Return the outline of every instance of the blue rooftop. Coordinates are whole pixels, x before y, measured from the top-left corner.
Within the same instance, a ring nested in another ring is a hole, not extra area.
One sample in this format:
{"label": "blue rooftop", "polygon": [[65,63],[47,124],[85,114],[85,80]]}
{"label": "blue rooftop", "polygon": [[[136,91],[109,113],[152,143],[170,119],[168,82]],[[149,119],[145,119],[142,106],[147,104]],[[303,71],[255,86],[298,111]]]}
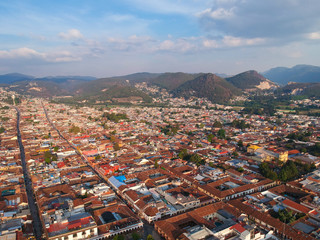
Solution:
{"label": "blue rooftop", "polygon": [[124,183],[124,182],[126,179],[127,178],[123,175],[118,176],[114,177],[119,181]]}

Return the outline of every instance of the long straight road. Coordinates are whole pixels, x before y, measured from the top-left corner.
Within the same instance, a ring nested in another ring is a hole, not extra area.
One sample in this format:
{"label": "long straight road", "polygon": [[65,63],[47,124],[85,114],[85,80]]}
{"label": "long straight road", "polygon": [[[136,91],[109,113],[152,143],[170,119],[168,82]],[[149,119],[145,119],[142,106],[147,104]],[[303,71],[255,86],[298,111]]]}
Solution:
{"label": "long straight road", "polygon": [[17,113],[17,134],[18,142],[20,150],[20,154],[23,171],[25,184],[29,207],[30,211],[33,221],[33,227],[34,235],[37,240],[41,240],[43,231],[42,227],[42,223],[40,219],[39,214],[38,208],[35,200],[34,195],[31,178],[28,170],[25,158],[24,146],[23,146],[21,137],[20,128],[20,113],[19,109],[15,106]]}
{"label": "long straight road", "polygon": [[[91,165],[88,161],[86,157],[74,146],[72,142],[71,142],[62,135],[55,125],[51,120],[48,115],[47,109],[45,107],[41,101],[41,103],[47,120],[50,124],[57,132],[59,136],[67,142],[86,163],[89,168],[105,183],[109,186],[109,184],[101,174],[94,168]],[[156,232],[153,226],[147,222],[148,221],[143,220],[138,216],[143,223],[144,237],[145,240],[149,234],[151,234],[155,240],[160,240],[162,239],[160,235]],[[130,208],[131,208],[128,204],[126,200],[116,192],[114,193]]]}

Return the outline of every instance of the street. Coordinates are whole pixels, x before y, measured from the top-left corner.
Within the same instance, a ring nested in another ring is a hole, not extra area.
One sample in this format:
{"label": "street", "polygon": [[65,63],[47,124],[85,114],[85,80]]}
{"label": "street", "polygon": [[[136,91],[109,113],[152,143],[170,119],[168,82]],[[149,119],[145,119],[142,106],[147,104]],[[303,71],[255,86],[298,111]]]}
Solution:
{"label": "street", "polygon": [[20,151],[21,162],[23,170],[25,184],[29,207],[30,211],[33,221],[33,227],[34,235],[37,240],[41,240],[43,231],[42,227],[42,223],[39,216],[39,213],[34,196],[33,188],[32,183],[27,166],[25,158],[24,146],[23,146],[21,137],[20,128],[20,112],[18,108],[16,106],[17,116],[17,135]]}

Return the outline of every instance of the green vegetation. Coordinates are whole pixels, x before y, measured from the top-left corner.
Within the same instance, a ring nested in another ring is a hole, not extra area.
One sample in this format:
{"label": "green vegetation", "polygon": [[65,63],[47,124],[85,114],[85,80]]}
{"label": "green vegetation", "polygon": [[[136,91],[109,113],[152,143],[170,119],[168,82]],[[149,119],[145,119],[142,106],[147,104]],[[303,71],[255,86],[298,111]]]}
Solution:
{"label": "green vegetation", "polygon": [[179,72],[176,73],[165,73],[153,79],[152,80],[151,82],[156,85],[163,88],[170,90],[176,89],[178,87],[184,83],[194,79],[200,75],[202,74],[190,74]]}
{"label": "green vegetation", "polygon": [[315,156],[316,156],[320,157],[320,143],[318,142],[313,146],[311,146],[307,148],[307,151],[311,154]]}
{"label": "green vegetation", "polygon": [[141,237],[137,232],[133,232],[131,235],[131,236],[133,240],[137,240],[141,239]]}
{"label": "green vegetation", "polygon": [[289,133],[291,134],[287,135],[287,138],[294,140],[302,141],[307,142],[309,141],[309,137],[313,134],[312,133],[308,131],[303,131],[305,132],[301,132]]}
{"label": "green vegetation", "polygon": [[244,170],[244,168],[242,167],[240,167],[236,169],[238,172],[242,173]]}
{"label": "green vegetation", "polygon": [[59,146],[55,146],[53,149],[54,152],[57,152],[59,150]]}
{"label": "green vegetation", "polygon": [[125,237],[122,235],[117,235],[113,237],[113,240],[125,240]]}
{"label": "green vegetation", "polygon": [[7,121],[11,118],[8,117],[1,117],[1,121]]}
{"label": "green vegetation", "polygon": [[211,101],[218,103],[222,103],[226,102],[236,95],[241,95],[241,90],[240,90],[224,79],[217,76],[213,74],[204,74],[192,80],[184,83],[174,90],[173,93],[176,96],[185,97],[187,98],[193,95],[194,96],[202,98],[206,98]]}
{"label": "green vegetation", "polygon": [[300,177],[302,175],[312,171],[316,168],[314,164],[305,164],[297,162],[289,161],[286,162],[286,163],[281,166],[274,166],[274,164],[265,162],[261,163],[259,167],[260,173],[264,176],[272,180],[279,180],[284,182],[293,180]]}
{"label": "green vegetation", "polygon": [[181,159],[191,162],[195,163],[197,166],[202,165],[206,164],[205,163],[205,162],[199,155],[195,153],[193,154],[189,154],[187,151],[187,149],[183,149],[179,152],[178,157]]}
{"label": "green vegetation", "polygon": [[154,240],[153,236],[150,234],[147,236],[147,240]]}
{"label": "green vegetation", "polygon": [[207,140],[212,143],[214,142],[215,135],[214,137],[214,135],[210,133],[209,135],[208,133]]}
{"label": "green vegetation", "polygon": [[222,128],[223,126],[221,122],[216,120],[213,124],[213,127],[216,128]]}
{"label": "green vegetation", "polygon": [[53,161],[57,161],[57,157],[54,153],[53,155],[50,151],[45,151],[44,155],[44,159],[47,164],[49,164]]}
{"label": "green vegetation", "polygon": [[274,218],[278,218],[281,222],[283,222],[287,224],[289,224],[299,219],[300,218],[305,216],[305,214],[303,213],[295,213],[294,215],[292,211],[287,209],[282,209],[284,210],[279,210],[278,212],[274,212],[274,210],[271,214]]}
{"label": "green vegetation", "polygon": [[73,126],[69,129],[69,133],[73,133],[76,134],[80,132],[81,131],[79,127],[74,125],[71,125]]}
{"label": "green vegetation", "polygon": [[232,127],[242,129],[248,128],[251,126],[248,124],[243,120],[233,120],[233,122],[231,124]]}
{"label": "green vegetation", "polygon": [[155,168],[158,168],[159,167],[158,160],[155,160],[154,165]]}
{"label": "green vegetation", "polygon": [[107,119],[116,123],[120,122],[119,121],[123,119],[127,120],[128,118],[126,114],[124,113],[110,113],[112,114],[108,113],[104,113],[102,116],[102,117],[106,117]]}
{"label": "green vegetation", "polygon": [[0,128],[0,134],[6,131],[5,130],[5,129],[2,125]]}
{"label": "green vegetation", "polygon": [[177,134],[178,130],[179,130],[179,126],[177,125],[173,126],[170,124],[166,126],[162,128],[161,127],[161,132],[167,135],[172,136],[176,134]]}
{"label": "green vegetation", "polygon": [[113,147],[115,151],[119,151],[120,149],[120,147],[118,143],[116,142],[113,146]]}
{"label": "green vegetation", "polygon": [[252,71],[247,71],[236,75],[232,77],[227,78],[225,79],[236,87],[244,90],[247,89],[251,89],[260,84],[261,82],[266,81],[266,78],[259,74],[258,72],[251,70]]}
{"label": "green vegetation", "polygon": [[245,107],[242,111],[243,113],[251,115],[253,114],[258,115],[267,115],[272,116],[274,115],[276,111],[274,106],[272,105],[269,106],[267,105],[263,106],[251,106]]}
{"label": "green vegetation", "polygon": [[225,131],[222,127],[221,130],[220,128],[217,134],[217,136],[221,139],[225,139],[226,137]]}

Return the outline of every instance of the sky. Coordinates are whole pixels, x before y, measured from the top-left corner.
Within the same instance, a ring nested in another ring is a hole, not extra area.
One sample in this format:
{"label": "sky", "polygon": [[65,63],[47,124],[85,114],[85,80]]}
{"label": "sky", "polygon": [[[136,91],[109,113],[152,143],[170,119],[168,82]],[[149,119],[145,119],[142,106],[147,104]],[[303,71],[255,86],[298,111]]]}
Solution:
{"label": "sky", "polygon": [[298,64],[320,65],[320,0],[314,0],[53,0],[0,0],[0,74],[16,72],[37,76],[84,75],[99,77],[107,77],[138,72],[186,72],[190,73],[203,72],[234,74],[249,70],[265,71],[271,68],[280,66],[291,67]]}

